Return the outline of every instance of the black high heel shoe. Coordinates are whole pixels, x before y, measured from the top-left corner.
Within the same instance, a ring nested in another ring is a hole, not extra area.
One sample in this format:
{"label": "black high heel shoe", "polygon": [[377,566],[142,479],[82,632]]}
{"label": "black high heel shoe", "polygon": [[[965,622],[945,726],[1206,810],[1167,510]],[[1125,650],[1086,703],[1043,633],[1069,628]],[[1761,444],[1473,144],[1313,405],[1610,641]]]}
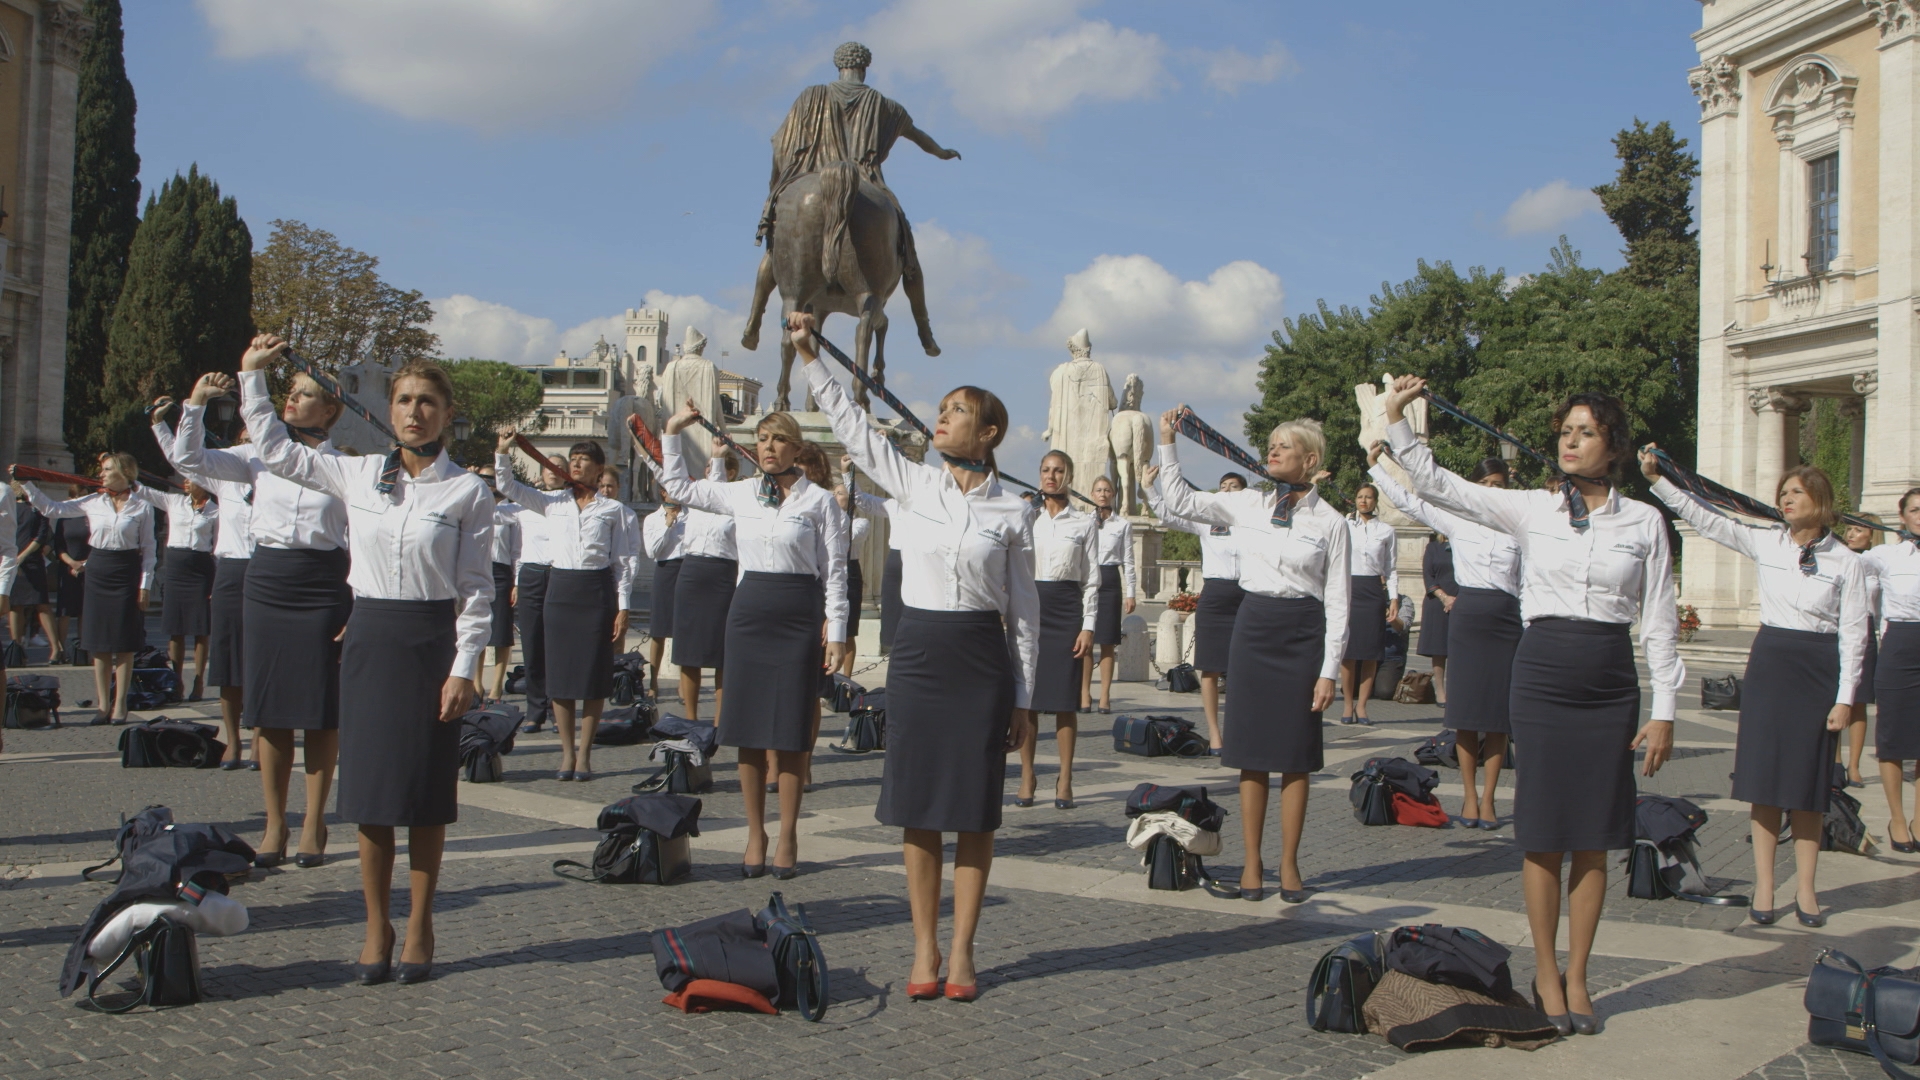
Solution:
{"label": "black high heel shoe", "polygon": [[1533,991],[1532,1005],[1545,1016],[1555,1029],[1559,1036],[1563,1038],[1570,1037],[1574,1032],[1573,1022],[1569,1013],[1555,1014],[1546,1013],[1537,986],[1537,981]]}
{"label": "black high heel shoe", "polygon": [[322,839],[320,843],[320,851],[316,853],[297,852],[293,859],[295,866],[302,868],[316,868],[324,865],[326,858],[326,850],[329,838],[329,830],[323,826]]}
{"label": "black high heel shoe", "polygon": [[383,959],[373,964],[357,963],[353,964],[356,981],[362,985],[375,985],[388,981],[391,975],[392,955],[396,939],[390,938],[387,954]]}
{"label": "black high heel shoe", "polygon": [[276,868],[286,861],[286,848],[290,838],[290,829],[283,833],[278,851],[258,851],[254,859],[254,867],[266,869]]}
{"label": "black high heel shoe", "polygon": [[1776,908],[1764,911],[1749,907],[1749,918],[1754,924],[1765,926],[1773,925],[1777,920],[1780,913]]}
{"label": "black high heel shoe", "polygon": [[1812,928],[1824,927],[1827,922],[1827,915],[1823,912],[1812,914],[1806,913],[1796,902],[1795,913],[1796,917],[1801,925]]}
{"label": "black high heel shoe", "polygon": [[431,961],[423,963],[409,963],[404,961],[398,964],[396,982],[403,985],[411,985],[426,981],[431,977],[433,965]]}

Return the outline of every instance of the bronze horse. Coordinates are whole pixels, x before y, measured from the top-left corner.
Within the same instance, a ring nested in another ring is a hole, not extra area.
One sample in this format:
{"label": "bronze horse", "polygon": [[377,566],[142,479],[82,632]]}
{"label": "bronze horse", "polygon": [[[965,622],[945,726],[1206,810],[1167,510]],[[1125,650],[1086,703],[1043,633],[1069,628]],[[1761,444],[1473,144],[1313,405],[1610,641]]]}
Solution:
{"label": "bronze horse", "polygon": [[[781,326],[794,311],[814,314],[824,327],[826,315],[838,313],[856,317],[855,360],[862,372],[870,372],[876,382],[884,382],[885,360],[884,345],[889,323],[884,307],[902,280],[900,216],[888,192],[861,177],[854,164],[839,161],[794,181],[777,196],[773,242],[759,266],[749,322],[741,341],[751,351],[758,347],[762,319],[772,290],[778,288],[782,301]],[[790,371],[796,351],[782,332],[781,368],[774,409],[790,409]],[[869,405],[866,387],[856,382],[854,400],[864,408]],[[941,352],[929,333],[922,335],[927,356],[937,356]],[[922,326],[926,325],[924,312],[915,312]]]}

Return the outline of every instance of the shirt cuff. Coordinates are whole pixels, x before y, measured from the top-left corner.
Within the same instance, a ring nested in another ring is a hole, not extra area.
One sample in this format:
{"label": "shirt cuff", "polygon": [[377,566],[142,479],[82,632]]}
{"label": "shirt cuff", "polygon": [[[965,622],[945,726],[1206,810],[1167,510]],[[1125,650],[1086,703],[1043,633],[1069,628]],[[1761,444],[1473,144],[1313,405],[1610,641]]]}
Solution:
{"label": "shirt cuff", "polygon": [[481,666],[483,649],[470,650],[462,649],[457,653],[450,677],[466,679],[478,683],[478,674]]}
{"label": "shirt cuff", "polygon": [[1082,630],[1086,632],[1095,632],[1097,629],[1097,611],[1084,616]]}
{"label": "shirt cuff", "polygon": [[1323,666],[1318,677],[1338,681],[1342,661],[1340,657],[1334,656],[1323,661]]}
{"label": "shirt cuff", "polygon": [[1673,722],[1677,711],[1677,692],[1657,690],[1654,693],[1650,720]]}
{"label": "shirt cuff", "polygon": [[1164,467],[1171,463],[1177,463],[1178,457],[1176,444],[1170,443],[1156,444],[1154,455],[1154,462],[1157,466]]}
{"label": "shirt cuff", "polygon": [[153,571],[146,571],[141,575],[139,587],[142,590],[150,590],[152,585],[153,577]]}
{"label": "shirt cuff", "polygon": [[830,643],[837,643],[846,644],[846,621],[829,619],[827,623],[827,638]]}
{"label": "shirt cuff", "polygon": [[1418,444],[1419,440],[1408,421],[1404,419],[1388,426],[1387,431],[1389,444],[1396,456]]}

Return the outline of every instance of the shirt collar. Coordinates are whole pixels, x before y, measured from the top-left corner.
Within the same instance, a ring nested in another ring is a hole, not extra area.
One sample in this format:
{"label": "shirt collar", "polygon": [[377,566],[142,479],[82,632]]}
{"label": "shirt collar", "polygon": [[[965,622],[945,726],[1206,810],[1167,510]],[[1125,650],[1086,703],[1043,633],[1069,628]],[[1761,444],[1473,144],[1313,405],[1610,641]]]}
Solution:
{"label": "shirt collar", "polygon": [[[426,483],[443,482],[458,476],[470,475],[465,470],[454,465],[444,450],[416,476],[409,476],[403,469],[399,478],[401,482]],[[332,445],[328,443],[324,446],[329,449]],[[379,460],[386,459],[384,453]]]}
{"label": "shirt collar", "polygon": [[[1608,514],[1616,513],[1620,510],[1622,497],[1618,485],[1609,486],[1607,498],[1599,508],[1589,510],[1589,515]],[[1563,493],[1555,492],[1562,499],[1560,508],[1563,512],[1568,508],[1568,503]]]}

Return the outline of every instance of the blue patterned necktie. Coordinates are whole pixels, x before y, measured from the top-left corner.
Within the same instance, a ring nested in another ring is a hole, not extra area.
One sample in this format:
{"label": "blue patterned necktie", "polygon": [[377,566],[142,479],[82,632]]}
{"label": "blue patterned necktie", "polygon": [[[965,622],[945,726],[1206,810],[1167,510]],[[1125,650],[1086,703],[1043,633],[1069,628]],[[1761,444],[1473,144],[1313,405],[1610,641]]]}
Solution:
{"label": "blue patterned necktie", "polygon": [[797,476],[800,471],[797,466],[792,466],[779,473],[763,472],[760,484],[757,491],[757,497],[761,504],[776,510],[782,506],[786,493],[778,482],[778,477]]}
{"label": "blue patterned necktie", "polygon": [[1802,546],[1800,550],[1798,565],[1801,572],[1806,575],[1813,575],[1817,573],[1818,568],[1815,548],[1827,537],[1828,533],[1824,528],[1820,535],[1814,541]]}
{"label": "blue patterned necktie", "polygon": [[1298,484],[1276,481],[1276,501],[1270,522],[1276,528],[1291,528],[1295,501],[1288,496],[1293,493],[1305,493],[1312,489],[1312,484]]}
{"label": "blue patterned necktie", "polygon": [[1577,479],[1594,483],[1611,484],[1607,477],[1582,477],[1571,474],[1564,474],[1561,484],[1561,491],[1567,500],[1570,525],[1577,530],[1584,530],[1590,526],[1589,511],[1585,498],[1574,482]]}
{"label": "blue patterned necktie", "polygon": [[407,449],[422,457],[437,458],[442,451],[442,443],[434,441],[417,448],[404,448],[397,445],[387,456],[379,481],[375,485],[377,491],[384,495],[391,494],[403,470],[402,457],[402,450]]}

